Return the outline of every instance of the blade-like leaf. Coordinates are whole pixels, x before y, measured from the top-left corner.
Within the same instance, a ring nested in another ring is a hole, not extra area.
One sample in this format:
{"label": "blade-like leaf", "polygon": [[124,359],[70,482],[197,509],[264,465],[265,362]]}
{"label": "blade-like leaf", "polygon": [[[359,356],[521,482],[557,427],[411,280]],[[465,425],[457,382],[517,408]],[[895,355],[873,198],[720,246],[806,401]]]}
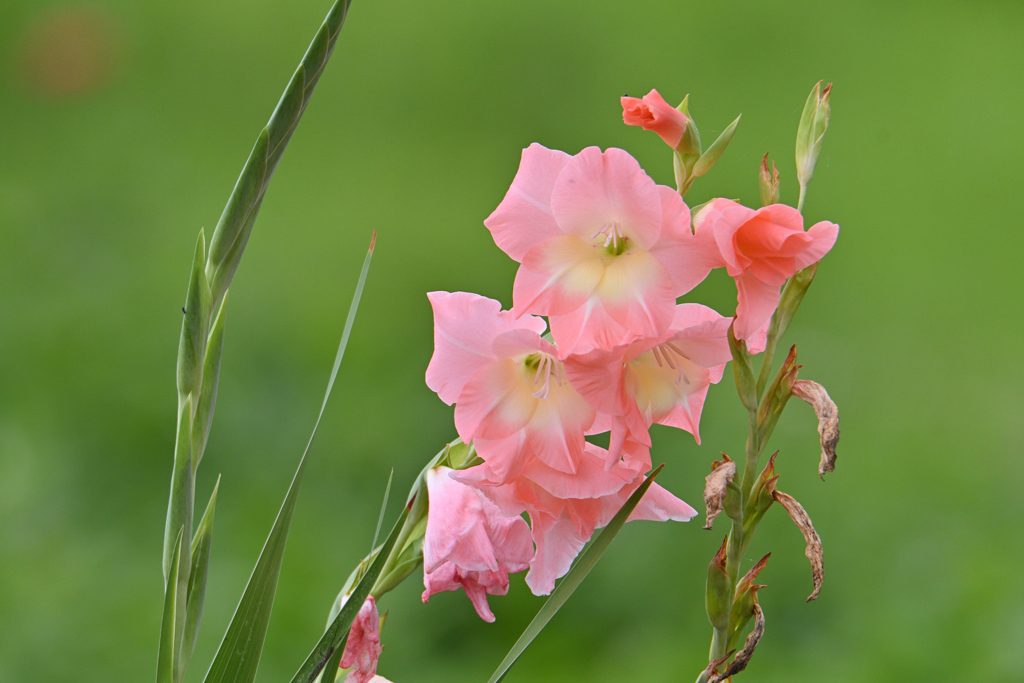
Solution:
{"label": "blade-like leaf", "polygon": [[207,342],[204,361],[202,383],[192,429],[193,468],[197,469],[203,456],[210,431],[215,407],[218,388],[220,367],[223,345],[225,310],[227,299],[226,294],[216,311]]}
{"label": "blade-like leaf", "polygon": [[292,683],[310,683],[314,681],[329,660],[339,648],[343,648],[352,624],[358,612],[369,595],[391,552],[402,533],[404,525],[408,517],[411,505],[407,505],[374,559],[338,614],[326,630],[322,637],[292,679]]}
{"label": "blade-like leaf", "polygon": [[693,177],[700,177],[706,174],[714,165],[724,152],[734,135],[742,115],[740,115],[728,126],[712,144],[700,157],[694,166],[692,173]]}
{"label": "blade-like leaf", "polygon": [[372,257],[374,241],[372,241],[364,262],[349,311],[322,405],[306,447],[280,510],[244,592],[205,679],[206,683],[251,683],[255,677],[264,642],[275,595],[288,533],[309,451],[314,441],[338,372],[352,328]]}
{"label": "blade-like leaf", "polygon": [[266,126],[259,136],[219,220],[211,240],[206,270],[215,306],[227,290],[242,255],[272,175],[311,97],[315,87],[332,52],[348,11],[351,0],[337,0],[307,50]]}
{"label": "blade-like leaf", "polygon": [[205,240],[204,231],[200,230],[196,246],[192,270],[184,308],[177,363],[177,384],[179,396],[198,394],[202,378],[203,363],[210,319],[211,303],[211,293],[205,270]]}
{"label": "blade-like leaf", "polygon": [[203,516],[200,521],[191,545],[191,568],[188,584],[185,629],[183,636],[181,654],[179,655],[180,669],[184,672],[192,656],[200,625],[205,598],[212,541],[213,521],[220,478],[218,478]]}
{"label": "blade-like leaf", "polygon": [[374,536],[371,545],[371,552],[376,546],[380,531],[384,518],[386,510],[393,478],[394,470],[392,467],[389,477],[383,499]]}
{"label": "blade-like leaf", "polygon": [[[192,396],[186,396],[179,409],[178,428],[175,446],[175,458],[173,467],[167,515],[165,525],[163,565],[164,578],[166,582],[170,574],[175,539],[180,529],[185,528],[186,540],[191,536],[194,501],[194,471],[191,453],[192,415]],[[188,569],[186,560],[183,574],[187,575]]]}
{"label": "blade-like leaf", "polygon": [[487,683],[497,683],[502,680],[517,660],[582,582],[597,563],[660,472],[664,465],[659,465],[630,497],[557,586]]}
{"label": "blade-like leaf", "polygon": [[171,554],[170,571],[167,577],[158,656],[158,667],[156,679],[157,683],[175,683],[177,666],[176,627],[178,620],[179,607],[185,603],[180,599],[184,592],[183,587],[178,580],[179,559],[181,550],[183,529],[179,529]]}

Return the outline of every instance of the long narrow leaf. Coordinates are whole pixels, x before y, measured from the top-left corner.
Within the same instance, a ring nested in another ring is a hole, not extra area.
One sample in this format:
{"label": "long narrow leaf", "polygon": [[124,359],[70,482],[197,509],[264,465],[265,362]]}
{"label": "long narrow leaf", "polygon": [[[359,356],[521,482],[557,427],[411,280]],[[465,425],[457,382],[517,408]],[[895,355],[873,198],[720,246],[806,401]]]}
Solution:
{"label": "long narrow leaf", "polygon": [[287,494],[225,635],[205,679],[206,683],[250,683],[254,680],[262,651],[274,599],[290,525],[309,451],[314,441],[338,372],[352,328],[372,257],[374,244],[372,240],[358,280],[321,408]]}
{"label": "long narrow leaf", "polygon": [[377,543],[387,507],[394,471],[392,467],[389,477],[383,499],[374,536],[371,545],[371,551],[376,547]]}
{"label": "long narrow leaf", "polygon": [[158,656],[157,683],[175,683],[177,653],[175,646],[175,634],[179,608],[181,603],[178,576],[179,560],[181,548],[183,529],[180,529],[173,546],[165,590],[165,596]]}
{"label": "long narrow leaf", "polygon": [[591,544],[565,577],[558,585],[487,683],[497,683],[502,680],[517,660],[582,582],[597,563],[634,509],[662,469],[663,464],[652,472]]}
{"label": "long narrow leaf", "polygon": [[343,648],[353,621],[372,589],[401,533],[412,505],[406,506],[375,558],[337,615],[307,658],[292,679],[292,683],[310,683],[315,680],[324,666],[339,648]]}
{"label": "long narrow leaf", "polygon": [[293,75],[267,125],[261,133],[239,177],[211,238],[207,268],[207,274],[215,306],[226,292],[240,260],[273,173],[313,93],[314,89],[333,50],[340,31],[344,23],[351,0],[336,0]]}
{"label": "long narrow leaf", "polygon": [[200,521],[191,545],[191,568],[188,584],[186,618],[181,651],[179,655],[180,668],[183,674],[192,656],[201,621],[205,597],[212,543],[213,523],[220,478],[218,477],[206,509]]}

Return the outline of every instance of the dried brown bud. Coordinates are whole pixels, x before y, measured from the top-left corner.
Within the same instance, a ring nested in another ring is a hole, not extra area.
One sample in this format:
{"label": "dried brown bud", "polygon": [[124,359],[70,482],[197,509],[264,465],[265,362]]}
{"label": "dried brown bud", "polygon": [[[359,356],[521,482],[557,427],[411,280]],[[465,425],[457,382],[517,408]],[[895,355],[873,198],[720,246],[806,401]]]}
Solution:
{"label": "dried brown bud", "polygon": [[745,669],[753,655],[757,645],[764,633],[765,621],[763,612],[759,605],[755,602],[753,606],[755,624],[753,629],[746,639],[743,648],[737,653],[735,658],[722,673],[712,675],[707,683],[719,683],[739,673]]}
{"label": "dried brown bud", "polygon": [[833,472],[837,456],[836,449],[839,438],[839,420],[837,407],[824,388],[818,383],[808,380],[797,380],[792,387],[792,394],[808,403],[813,407],[819,423],[818,428],[822,450],[819,468],[819,474],[823,480],[825,472]]}
{"label": "dried brown bud", "polygon": [[706,485],[704,493],[704,500],[707,510],[707,520],[704,529],[711,530],[714,519],[723,511],[729,483],[731,485],[736,473],[736,464],[728,456],[723,453],[723,461],[713,461],[712,466],[712,473],[706,477]]}
{"label": "dried brown bud", "polygon": [[773,497],[784,507],[805,538],[806,544],[805,554],[811,564],[814,589],[808,598],[808,602],[817,598],[820,592],[823,580],[823,550],[821,540],[813,526],[812,522],[805,510],[793,497],[776,489]]}

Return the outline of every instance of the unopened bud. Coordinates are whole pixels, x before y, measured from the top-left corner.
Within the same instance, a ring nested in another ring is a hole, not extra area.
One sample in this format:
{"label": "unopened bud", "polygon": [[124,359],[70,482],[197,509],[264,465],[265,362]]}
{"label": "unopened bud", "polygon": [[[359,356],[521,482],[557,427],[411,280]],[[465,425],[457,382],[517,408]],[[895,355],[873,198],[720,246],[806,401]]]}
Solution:
{"label": "unopened bud", "polygon": [[800,185],[804,189],[813,176],[822,145],[823,137],[829,125],[830,111],[829,103],[832,84],[828,84],[823,90],[819,81],[812,90],[805,104],[798,128],[796,144],[796,157],[797,175]]}
{"label": "unopened bud", "polygon": [[726,629],[729,625],[731,609],[731,587],[726,568],[728,539],[726,536],[721,546],[709,565],[706,592],[706,608],[709,620],[713,627],[717,629]]}
{"label": "unopened bud", "polygon": [[796,364],[796,347],[794,344],[771,384],[767,390],[758,411],[758,420],[761,442],[766,441],[771,434],[792,394],[792,387],[797,380],[798,373],[802,366]]}
{"label": "unopened bud", "polygon": [[757,603],[757,591],[767,586],[754,583],[758,575],[764,568],[770,556],[770,552],[762,558],[737,584],[732,610],[730,624],[730,639],[728,647],[733,647],[754,614],[754,607]]}
{"label": "unopened bud", "polygon": [[732,325],[728,331],[728,338],[733,359],[733,368],[735,380],[741,401],[750,412],[758,409],[758,403],[756,389],[756,381],[753,372],[750,354],[745,341],[736,339]]}
{"label": "unopened bud", "polygon": [[766,153],[763,158],[760,170],[759,179],[760,193],[762,206],[766,206],[778,203],[780,196],[780,188],[779,173],[773,161],[769,172],[768,163],[768,154]]}

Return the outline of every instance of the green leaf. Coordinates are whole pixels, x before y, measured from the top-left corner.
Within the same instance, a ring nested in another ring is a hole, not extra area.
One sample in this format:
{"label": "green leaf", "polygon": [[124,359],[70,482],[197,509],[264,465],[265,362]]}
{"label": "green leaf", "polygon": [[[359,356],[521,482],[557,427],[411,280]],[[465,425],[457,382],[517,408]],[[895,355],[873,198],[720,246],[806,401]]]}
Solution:
{"label": "green leaf", "polygon": [[184,308],[177,363],[177,385],[180,396],[198,393],[202,379],[202,368],[211,310],[211,294],[205,271],[205,242],[204,231],[200,230],[195,251],[192,270]]}
{"label": "green leaf", "polygon": [[740,115],[725,129],[715,141],[700,157],[693,168],[691,176],[700,177],[706,174],[714,165],[721,156],[730,142],[737,128],[739,122],[742,115]]}
{"label": "green leaf", "polygon": [[310,45],[283,94],[268,123],[259,136],[219,220],[211,241],[206,270],[212,290],[214,304],[218,303],[225,293],[237,268],[273,173],[313,93],[315,87],[331,54],[345,19],[351,0],[337,0]]}
{"label": "green leaf", "polygon": [[200,521],[191,545],[191,569],[188,582],[186,617],[181,652],[179,656],[180,668],[183,673],[192,657],[200,625],[205,598],[212,541],[214,514],[220,479],[218,478],[204,514]]}
{"label": "green leaf", "polygon": [[630,497],[609,523],[595,539],[555,589],[508,654],[487,683],[497,683],[503,679],[513,665],[595,566],[662,469],[664,465],[659,465]]}
{"label": "green leaf", "polygon": [[398,519],[388,537],[377,553],[376,557],[358,583],[346,602],[310,654],[291,680],[294,683],[310,683],[315,680],[325,665],[338,650],[343,648],[353,621],[368,596],[398,539],[402,534],[411,506],[407,505]]}
{"label": "green leaf", "polygon": [[352,328],[363,290],[373,252],[374,241],[371,241],[358,281],[319,414],[284,501],[243,594],[205,679],[206,683],[251,683],[255,678],[270,618],[288,533],[308,455],[313,444],[338,372]]}
{"label": "green leaf", "polygon": [[[192,521],[194,502],[194,469],[191,455],[192,413],[192,396],[185,397],[179,408],[177,436],[175,446],[175,453],[164,538],[163,572],[166,582],[170,574],[175,539],[179,530],[184,527],[187,539],[192,533]],[[187,580],[188,567],[184,571]]]}
{"label": "green leaf", "polygon": [[178,679],[178,657],[179,631],[177,627],[183,616],[184,608],[184,596],[186,589],[185,583],[179,580],[179,561],[184,529],[180,527],[171,553],[170,571],[166,583],[158,659],[157,683],[176,683]]}
{"label": "green leaf", "polygon": [[216,403],[223,343],[224,324],[227,296],[225,295],[217,309],[207,343],[203,368],[202,383],[192,429],[193,469],[197,469],[203,456],[209,435]]}

